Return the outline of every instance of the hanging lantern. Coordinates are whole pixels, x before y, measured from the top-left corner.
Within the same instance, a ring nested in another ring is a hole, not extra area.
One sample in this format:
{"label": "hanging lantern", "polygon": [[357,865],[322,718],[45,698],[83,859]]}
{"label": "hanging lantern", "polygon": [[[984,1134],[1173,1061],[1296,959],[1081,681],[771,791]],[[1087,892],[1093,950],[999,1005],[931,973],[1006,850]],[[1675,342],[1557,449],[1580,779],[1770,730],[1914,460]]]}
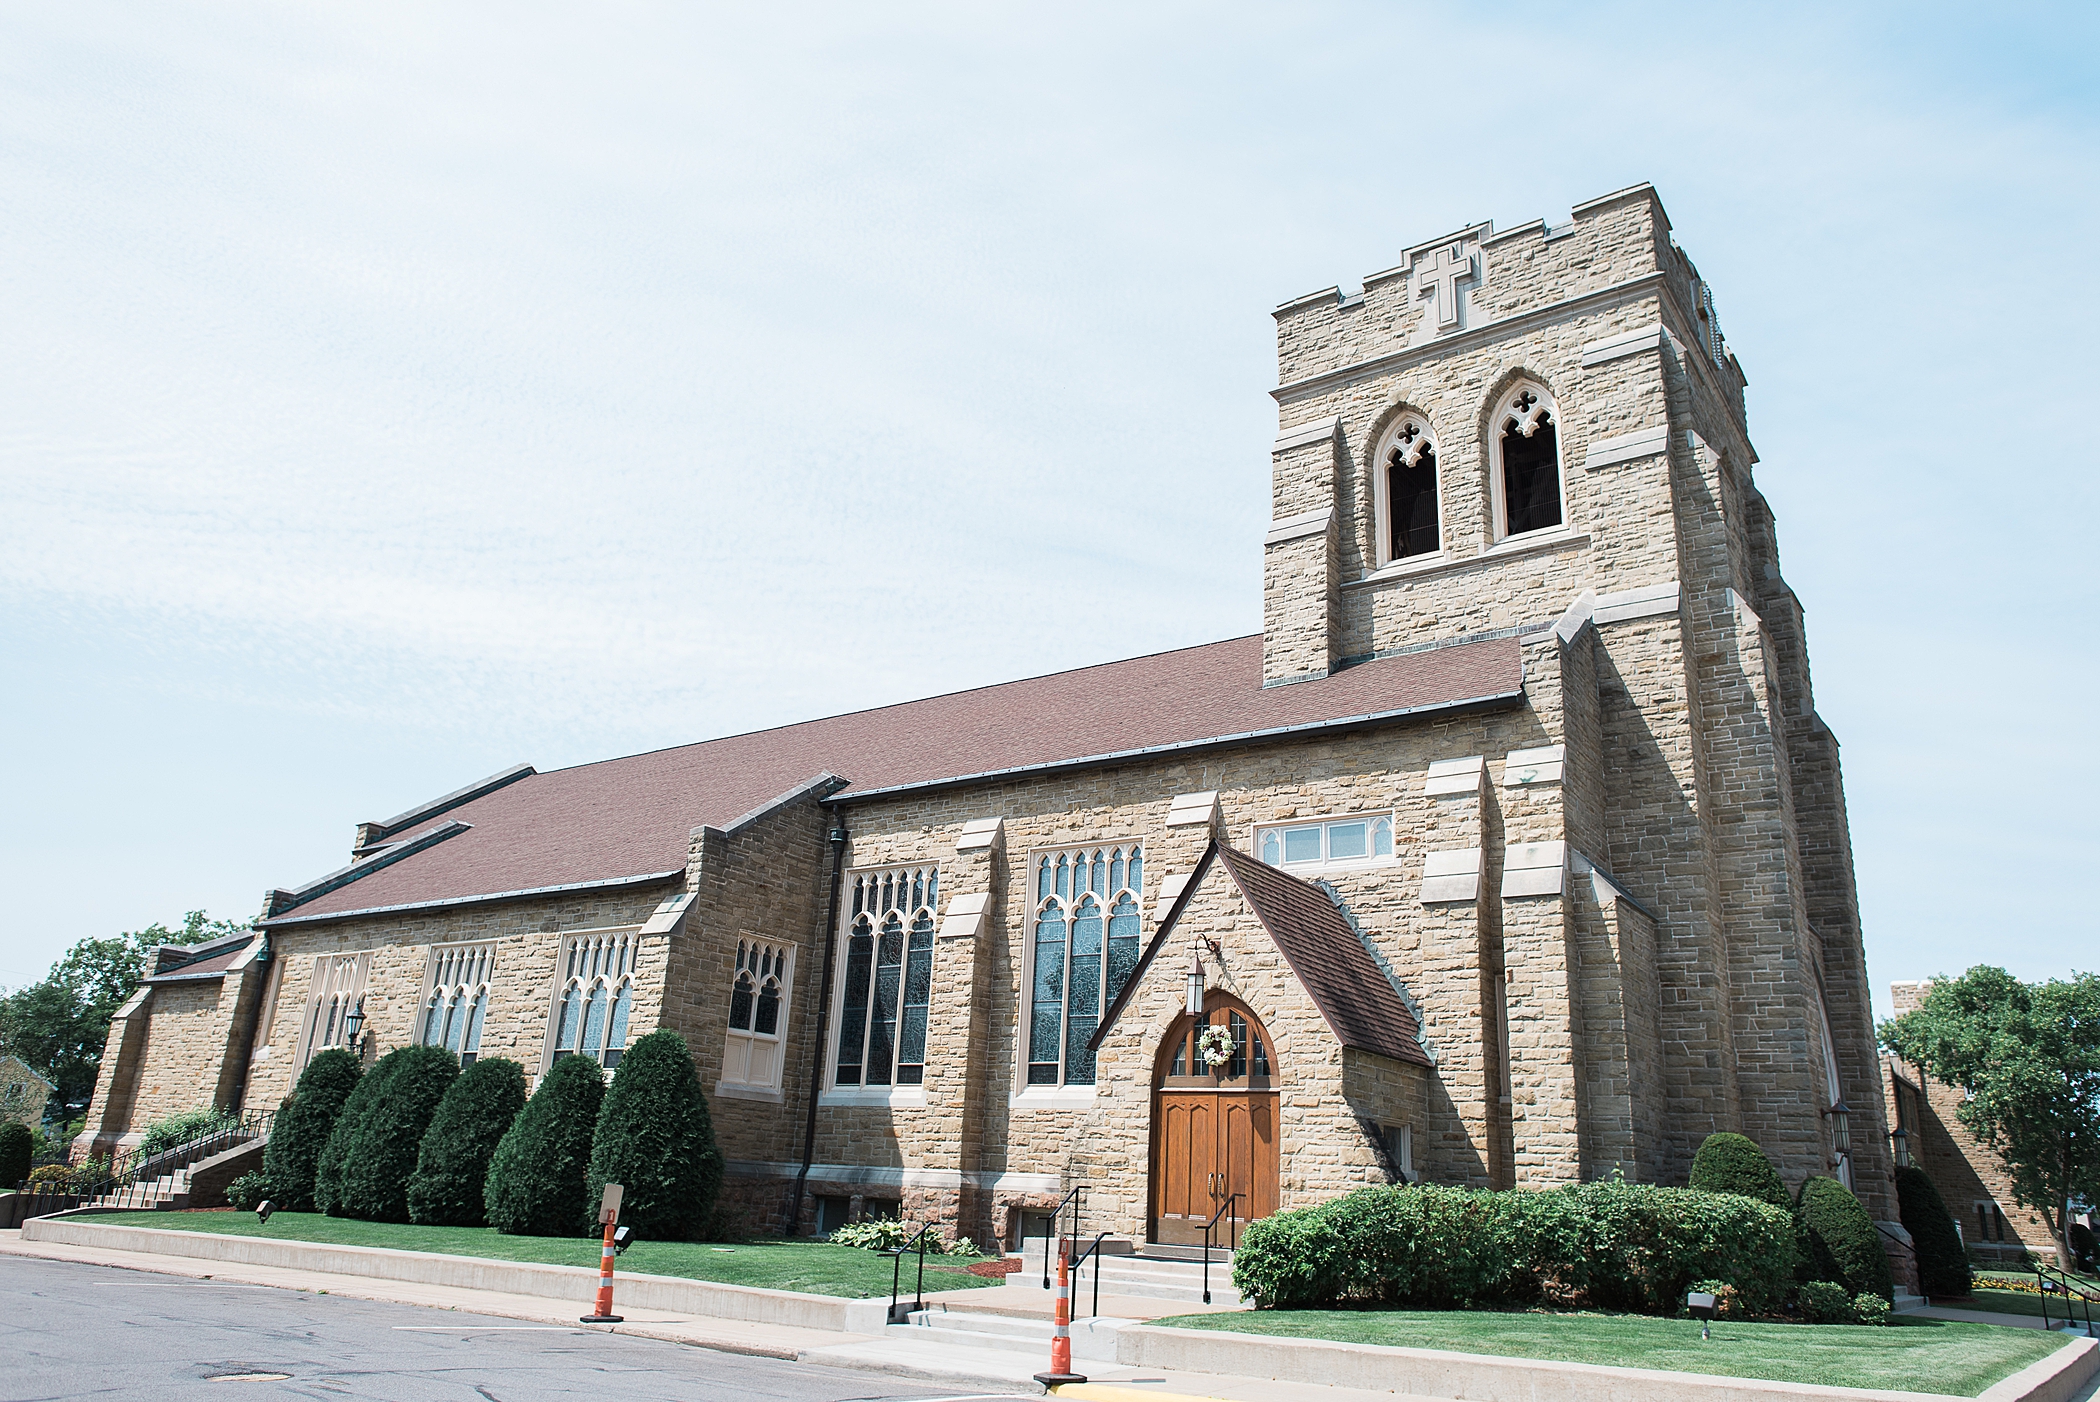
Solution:
{"label": "hanging lantern", "polygon": [[1205,990],[1205,974],[1199,954],[1192,952],[1192,960],[1186,982],[1186,1011],[1193,1019],[1202,1017]]}
{"label": "hanging lantern", "polygon": [[1912,1163],[1908,1132],[1900,1125],[1890,1133],[1892,1157],[1895,1168],[1900,1169],[1911,1167]]}
{"label": "hanging lantern", "polygon": [[1833,1150],[1835,1159],[1841,1161],[1848,1160],[1851,1150],[1849,1131],[1849,1109],[1841,1099],[1822,1113],[1832,1120]]}
{"label": "hanging lantern", "polygon": [[362,996],[345,1018],[344,1023],[345,1045],[355,1048],[359,1042],[365,1019]]}

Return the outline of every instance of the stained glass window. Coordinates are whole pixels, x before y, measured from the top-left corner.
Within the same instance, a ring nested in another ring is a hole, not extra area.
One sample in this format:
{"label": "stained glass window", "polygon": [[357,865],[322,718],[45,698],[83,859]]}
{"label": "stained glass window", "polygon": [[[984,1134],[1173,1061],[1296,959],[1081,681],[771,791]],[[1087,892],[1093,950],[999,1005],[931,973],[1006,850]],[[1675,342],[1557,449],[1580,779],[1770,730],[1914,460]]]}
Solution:
{"label": "stained glass window", "polygon": [[428,1045],[441,1045],[459,1054],[462,1063],[470,1065],[477,1057],[495,957],[494,943],[438,946],[432,949],[426,979],[427,989],[419,1040]]}
{"label": "stained glass window", "polygon": [[1133,975],[1139,957],[1143,871],[1142,846],[1135,844],[1039,854],[1034,859],[1033,959],[1029,1002],[1027,1082],[1032,1085],[1090,1085],[1096,1081],[1095,1057],[1088,1045],[1099,1028],[1101,1017]]}
{"label": "stained glass window", "polygon": [[880,1087],[923,1084],[932,990],[935,913],[938,907],[938,870],[934,866],[857,873],[852,877],[851,922],[846,938],[846,960],[834,1085]]}
{"label": "stained glass window", "polygon": [[616,1068],[624,1050],[638,947],[635,930],[578,933],[565,939],[561,967],[562,977],[554,1022],[555,1033],[550,1060],[573,1054],[588,1055],[609,1070]]}

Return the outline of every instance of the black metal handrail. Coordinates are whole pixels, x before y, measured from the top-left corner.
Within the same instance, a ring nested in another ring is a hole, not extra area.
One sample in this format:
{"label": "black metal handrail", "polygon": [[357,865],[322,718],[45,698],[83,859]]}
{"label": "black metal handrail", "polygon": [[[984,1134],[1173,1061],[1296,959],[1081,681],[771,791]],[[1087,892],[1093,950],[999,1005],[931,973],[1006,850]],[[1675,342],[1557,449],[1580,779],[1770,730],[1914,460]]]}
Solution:
{"label": "black metal handrail", "polygon": [[[1050,1288],[1050,1264],[1053,1247],[1057,1234],[1057,1220],[1067,1204],[1071,1204],[1073,1211],[1073,1227],[1071,1235],[1075,1241],[1079,1234],[1083,1208],[1083,1196],[1087,1185],[1081,1184],[1075,1186],[1062,1197],[1049,1216],[1049,1226],[1045,1236],[1045,1250],[1042,1283],[1044,1290]],[[1025,1231],[1022,1245],[1025,1253]]]}
{"label": "black metal handrail", "polygon": [[136,1150],[113,1161],[91,1177],[71,1176],[61,1184],[23,1182],[18,1188],[34,1200],[23,1204],[23,1217],[48,1215],[87,1205],[127,1210],[156,1204],[159,1195],[148,1195],[149,1185],[226,1150],[267,1136],[276,1115],[275,1109],[238,1113],[211,1132],[184,1143],[146,1153]]}
{"label": "black metal handrail", "polygon": [[[913,1312],[923,1308],[923,1281],[927,1237],[939,1224],[934,1221],[922,1225],[916,1233],[893,1251],[893,1288],[887,1318],[889,1324],[905,1322]],[[914,1304],[900,1316],[898,1306],[898,1298],[901,1292],[901,1263],[903,1256],[911,1252],[916,1245],[919,1260]]]}
{"label": "black metal handrail", "polygon": [[[1227,1196],[1204,1229],[1202,1303],[1211,1304],[1211,1293],[1209,1285],[1210,1254],[1215,1245],[1214,1237],[1217,1226],[1241,1197],[1242,1193],[1234,1192]],[[1232,1223],[1231,1232],[1232,1250],[1236,1251],[1236,1232],[1238,1218],[1230,1218]]]}
{"label": "black metal handrail", "polygon": [[2044,1332],[2051,1330],[2050,1298],[2053,1293],[2065,1296],[2063,1327],[2068,1330],[2079,1322],[2073,1313],[2073,1301],[2082,1315],[2086,1333],[2090,1338],[2094,1336],[2092,1304],[2100,1299],[2100,1294],[2068,1273],[2056,1267],[2046,1265],[2038,1260],[2031,1260],[2031,1266],[2038,1278],[2039,1292],[2043,1308]]}
{"label": "black metal handrail", "polygon": [[1097,1235],[1095,1242],[1072,1264],[1070,1278],[1076,1294],[1078,1271],[1092,1259],[1094,1272],[1093,1283],[1093,1309],[1090,1317],[1099,1317],[1099,1309],[1101,1265],[1100,1258],[1102,1245],[1111,1233],[1105,1230]]}

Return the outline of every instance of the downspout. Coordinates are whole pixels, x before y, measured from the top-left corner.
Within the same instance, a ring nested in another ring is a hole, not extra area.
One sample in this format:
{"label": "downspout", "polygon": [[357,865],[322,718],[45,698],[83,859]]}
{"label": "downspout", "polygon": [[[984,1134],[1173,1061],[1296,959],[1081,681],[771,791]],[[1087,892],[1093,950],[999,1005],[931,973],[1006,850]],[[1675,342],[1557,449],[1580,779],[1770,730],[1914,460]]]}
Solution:
{"label": "downspout", "polygon": [[825,953],[807,1106],[802,1161],[790,1199],[784,1235],[797,1234],[807,1179],[813,1163],[814,1137],[828,1035],[831,990],[835,968],[836,941],[843,868],[848,832],[836,809],[826,807],[832,821],[828,836],[832,854],[825,939]]}

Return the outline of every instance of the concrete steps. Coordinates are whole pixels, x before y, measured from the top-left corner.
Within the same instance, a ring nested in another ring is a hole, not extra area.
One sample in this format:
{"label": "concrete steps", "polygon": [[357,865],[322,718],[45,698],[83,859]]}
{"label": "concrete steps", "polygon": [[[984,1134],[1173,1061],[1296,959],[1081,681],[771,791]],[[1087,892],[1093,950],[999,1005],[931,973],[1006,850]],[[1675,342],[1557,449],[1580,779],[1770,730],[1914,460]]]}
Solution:
{"label": "concrete steps", "polygon": [[[1047,1368],[1054,1325],[1050,1318],[934,1305],[910,1313],[907,1322],[886,1327],[885,1338],[913,1342],[946,1357],[991,1353],[1025,1359],[1034,1372]],[[1069,1328],[1074,1357],[1109,1363],[1115,1360],[1117,1332],[1138,1320],[1098,1317],[1074,1321]]]}
{"label": "concrete steps", "polygon": [[[1100,1271],[1100,1294],[1196,1303],[1202,1303],[1204,1278],[1201,1248],[1167,1247],[1145,1244],[1128,1254],[1101,1255],[1089,1259],[1078,1271],[1073,1282],[1076,1313],[1094,1291],[1094,1272]],[[1243,1302],[1231,1282],[1231,1257],[1229,1252],[1213,1251],[1209,1271],[1210,1304],[1235,1306]],[[1041,1259],[1037,1257],[1009,1280],[1009,1285],[1042,1290]]]}

